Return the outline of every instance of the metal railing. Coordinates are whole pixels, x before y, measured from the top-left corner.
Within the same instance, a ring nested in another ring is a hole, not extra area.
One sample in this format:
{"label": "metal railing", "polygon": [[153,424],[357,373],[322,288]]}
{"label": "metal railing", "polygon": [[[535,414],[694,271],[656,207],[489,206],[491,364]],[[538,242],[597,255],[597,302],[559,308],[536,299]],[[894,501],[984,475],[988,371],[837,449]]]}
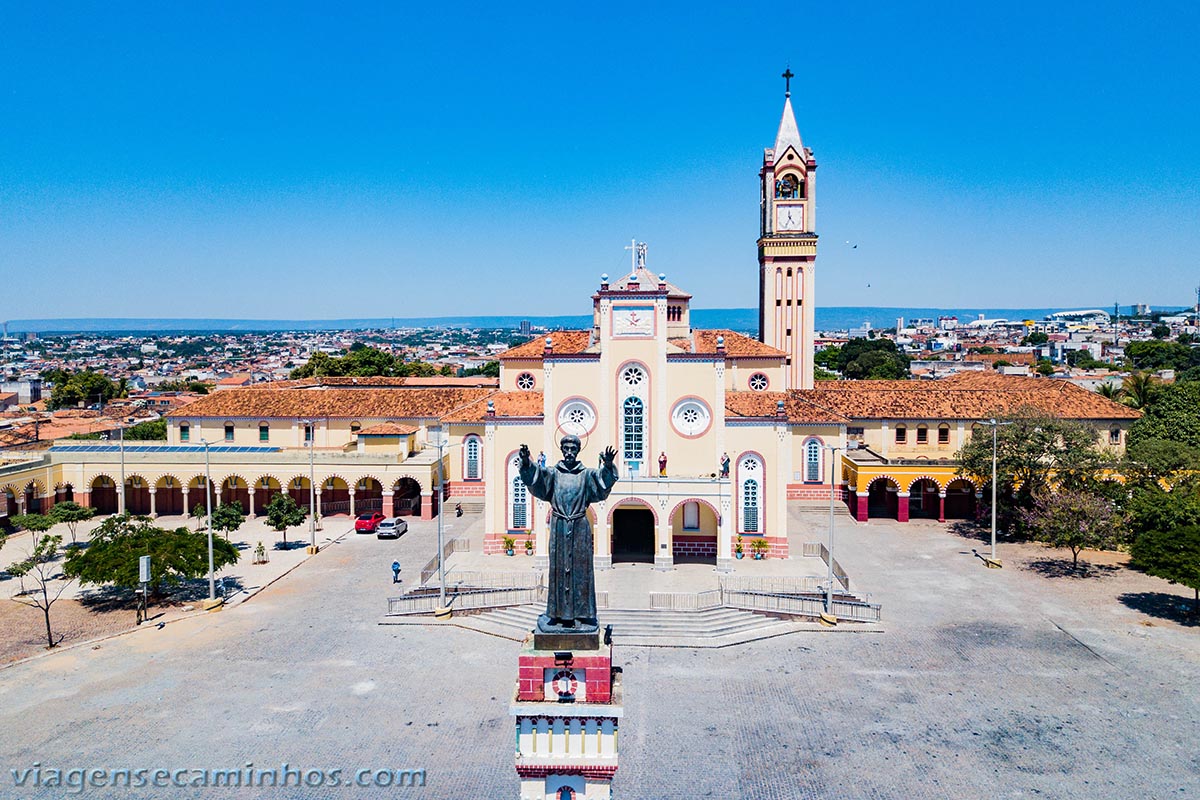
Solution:
{"label": "metal railing", "polygon": [[[449,540],[443,545],[442,560],[448,559],[451,553],[469,551],[470,547],[470,543],[468,539],[460,537]],[[437,572],[439,558],[435,556],[422,568],[420,575],[420,584],[424,586]]]}
{"label": "metal railing", "polygon": [[[525,587],[470,589],[457,590],[447,593],[447,605],[454,610],[472,610],[530,604],[544,602],[545,598],[545,588],[541,586]],[[423,614],[433,614],[439,603],[439,594],[428,592],[388,598],[388,616],[395,616]]]}
{"label": "metal railing", "polygon": [[[820,557],[828,566],[829,560],[829,553],[828,549],[824,543],[817,543],[805,542],[802,547],[804,557]],[[842,584],[843,589],[850,592],[850,578],[835,557],[833,561],[833,568],[835,579]]]}
{"label": "metal railing", "polygon": [[752,591],[782,593],[786,594],[809,593],[818,591],[823,584],[820,578],[812,576],[788,577],[759,577],[723,576],[718,583],[723,590],[736,591]]}
{"label": "metal railing", "polygon": [[490,572],[466,570],[447,571],[447,586],[483,588],[530,588],[544,585],[544,573],[535,571],[523,572]]}
{"label": "metal railing", "polygon": [[650,592],[650,608],[658,610],[691,611],[722,607],[722,590],[709,590],[697,593],[655,592]]}
{"label": "metal railing", "polygon": [[[808,597],[795,595],[752,591],[730,590],[722,593],[724,606],[749,611],[795,616],[819,617],[824,611],[824,600],[819,597]],[[835,598],[832,604],[832,614],[839,619],[862,622],[881,622],[881,605],[857,600]]]}

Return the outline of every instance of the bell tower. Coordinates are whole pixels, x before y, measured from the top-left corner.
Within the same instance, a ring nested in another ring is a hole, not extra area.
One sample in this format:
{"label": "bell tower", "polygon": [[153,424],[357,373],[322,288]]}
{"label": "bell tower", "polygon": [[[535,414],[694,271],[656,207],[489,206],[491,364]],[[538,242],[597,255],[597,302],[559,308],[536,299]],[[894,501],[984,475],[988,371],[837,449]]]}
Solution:
{"label": "bell tower", "polygon": [[760,282],[759,338],[764,343],[788,353],[787,368],[788,388],[812,388],[814,379],[814,316],[815,264],[818,237],[815,231],[815,184],[817,164],[811,150],[802,144],[790,99],[790,81],[796,76],[788,69],[782,76],[785,80],[785,103],[774,146],[765,150],[760,176],[761,185],[760,236],[758,243]]}

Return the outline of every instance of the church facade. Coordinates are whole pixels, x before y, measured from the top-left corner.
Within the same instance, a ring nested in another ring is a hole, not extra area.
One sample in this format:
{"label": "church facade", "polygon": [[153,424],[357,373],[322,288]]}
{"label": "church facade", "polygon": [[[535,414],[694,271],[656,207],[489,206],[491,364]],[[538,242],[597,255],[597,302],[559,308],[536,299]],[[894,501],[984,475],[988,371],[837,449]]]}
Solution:
{"label": "church facade", "polygon": [[[788,557],[788,503],[845,500],[856,518],[924,516],[939,520],[973,514],[981,482],[958,475],[954,455],[983,417],[1028,406],[1095,424],[1100,444],[1119,450],[1136,412],[1061,381],[972,375],[935,381],[829,381],[814,385],[815,233],[815,158],[802,142],[788,96],[773,147],[766,149],[760,171],[759,338],[728,330],[698,330],[691,326],[691,295],[647,266],[645,245],[634,244],[628,274],[600,277],[591,298],[591,327],[542,335],[500,355],[500,378],[320,378],[219,391],[169,414],[166,445],[59,444],[32,459],[0,465],[0,492],[10,514],[45,510],[56,501],[75,500],[107,513],[123,510],[158,516],[185,514],[212,492],[215,503],[234,501],[258,515],[275,494],[286,493],[324,517],[368,511],[433,518],[447,502],[483,514],[486,551],[500,553],[509,538],[520,551],[529,540],[540,560],[546,559],[548,507],[527,493],[517,474],[517,453],[522,443],[553,464],[561,437],[572,433],[583,441],[582,461],[594,463],[607,445],[617,448],[620,480],[607,501],[592,508],[596,566],[602,569],[623,558],[670,568],[678,559],[700,560],[731,569],[739,540],[748,555],[758,539],[768,558]],[[207,452],[212,486],[204,481]]]}

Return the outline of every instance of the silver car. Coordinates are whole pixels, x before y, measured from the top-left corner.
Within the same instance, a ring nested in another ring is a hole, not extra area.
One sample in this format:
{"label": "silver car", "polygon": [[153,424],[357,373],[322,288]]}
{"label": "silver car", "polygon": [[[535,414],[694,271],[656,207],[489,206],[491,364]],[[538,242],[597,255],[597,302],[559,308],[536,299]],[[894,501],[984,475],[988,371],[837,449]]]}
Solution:
{"label": "silver car", "polygon": [[376,534],[378,539],[397,539],[402,535],[407,532],[408,526],[406,521],[401,518],[397,517],[383,520],[377,527]]}

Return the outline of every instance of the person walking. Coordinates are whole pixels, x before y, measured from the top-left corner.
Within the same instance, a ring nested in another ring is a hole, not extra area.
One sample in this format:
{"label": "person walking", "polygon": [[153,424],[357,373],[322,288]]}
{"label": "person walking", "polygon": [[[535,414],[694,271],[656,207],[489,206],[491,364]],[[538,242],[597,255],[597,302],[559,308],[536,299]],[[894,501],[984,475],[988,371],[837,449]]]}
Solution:
{"label": "person walking", "polygon": [[400,578],[401,566],[398,560],[394,560],[391,566],[393,575],[393,583],[400,583]]}

